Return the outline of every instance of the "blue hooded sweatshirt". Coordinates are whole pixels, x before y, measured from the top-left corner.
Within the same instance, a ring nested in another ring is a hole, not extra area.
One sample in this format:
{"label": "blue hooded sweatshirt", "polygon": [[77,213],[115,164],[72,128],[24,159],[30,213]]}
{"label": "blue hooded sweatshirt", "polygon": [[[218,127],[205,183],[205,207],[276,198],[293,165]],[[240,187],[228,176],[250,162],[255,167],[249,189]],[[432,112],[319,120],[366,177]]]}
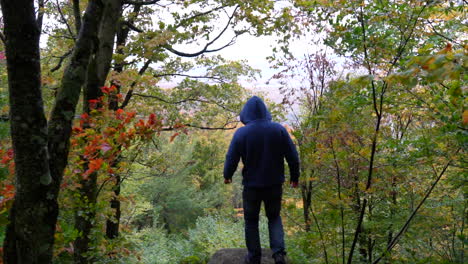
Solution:
{"label": "blue hooded sweatshirt", "polygon": [[224,169],[224,179],[231,179],[238,166],[238,163],[241,158],[244,165],[242,172],[243,178],[243,185],[249,187],[267,187],[283,183],[285,181],[284,170],[284,160],[286,157],[290,170],[291,182],[297,182],[299,177],[299,160],[297,150],[286,129],[281,125],[271,121],[271,116],[264,102],[258,96],[254,96],[247,101],[240,114],[240,120],[245,126],[238,129],[235,133],[233,137],[226,157]]}

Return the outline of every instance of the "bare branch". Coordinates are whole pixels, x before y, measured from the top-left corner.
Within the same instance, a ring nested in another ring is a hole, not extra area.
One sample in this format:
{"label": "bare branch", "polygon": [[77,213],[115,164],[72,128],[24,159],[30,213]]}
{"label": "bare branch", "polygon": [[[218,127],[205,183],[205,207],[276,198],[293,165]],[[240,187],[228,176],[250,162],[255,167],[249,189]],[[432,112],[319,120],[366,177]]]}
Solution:
{"label": "bare branch", "polygon": [[[119,108],[121,109],[125,108],[128,104],[133,94],[133,91],[135,86],[137,82],[135,81],[134,80],[130,86],[129,90],[126,95],[122,104]],[[148,68],[152,61],[151,60],[147,60],[143,66],[139,71],[138,73],[140,76],[143,75]]]}
{"label": "bare branch", "polygon": [[133,65],[138,62],[139,62],[139,59],[135,59],[133,60],[128,62],[124,62],[116,64],[117,65],[112,66],[112,68],[117,70],[120,67],[131,65]]}
{"label": "bare branch", "polygon": [[164,47],[164,48],[173,53],[179,56],[186,57],[195,57],[205,53],[210,53],[219,51],[225,48],[234,44],[236,37],[234,37],[230,42],[223,46],[219,48],[213,49],[208,50],[207,47],[200,51],[195,53],[187,53],[175,50],[172,48],[168,46]]}
{"label": "bare branch", "polygon": [[236,13],[239,6],[236,6],[231,16],[230,15],[226,25],[218,35],[213,39],[207,43],[206,44],[203,49],[197,52],[193,53],[187,53],[176,50],[171,47],[173,46],[166,45],[163,47],[167,50],[179,56],[186,57],[195,57],[200,55],[204,53],[215,52],[225,48],[234,44],[236,37],[241,34],[243,33],[236,33],[236,35],[232,38],[230,42],[223,46],[219,48],[213,49],[207,49],[224,34],[229,27],[230,24]]}
{"label": "bare branch", "polygon": [[458,42],[453,39],[446,36],[436,30],[434,26],[430,20],[428,20],[428,23],[434,33],[439,36],[455,44],[461,45],[462,44]]}
{"label": "bare branch", "polygon": [[194,125],[190,124],[187,124],[184,126],[189,127],[200,129],[203,130],[231,130],[236,128],[237,126],[238,125],[230,127],[225,126],[221,127],[207,127]]}
{"label": "bare branch", "polygon": [[58,56],[59,60],[59,61],[57,65],[50,70],[50,72],[52,72],[56,71],[61,68],[63,62],[66,58],[72,54],[73,50],[74,49],[71,49],[63,55],[59,57]]}
{"label": "bare branch", "polygon": [[[224,125],[220,127],[209,127],[196,125],[190,124],[184,124],[185,127],[189,127],[204,130],[231,130],[237,128],[237,124],[234,126],[229,127],[227,126],[231,123],[239,123],[236,121],[234,122],[228,122]],[[169,127],[163,128],[162,131],[171,131],[178,130],[181,128],[175,128],[171,126]]]}
{"label": "bare branch", "polygon": [[128,21],[124,21],[123,24],[126,25],[126,26],[134,31],[139,32],[137,33],[142,33],[145,32],[141,29],[137,27],[132,23]]}
{"label": "bare branch", "polygon": [[65,24],[70,35],[74,39],[76,39],[76,37],[66,19],[63,13],[59,3],[58,0],[56,0],[56,6],[61,18],[62,22],[63,23]]}
{"label": "bare branch", "polygon": [[63,38],[71,40],[75,40],[76,39],[72,36],[66,35],[60,35],[56,34],[58,35],[51,35],[48,37],[57,39],[62,38]]}
{"label": "bare branch", "polygon": [[123,4],[138,5],[150,5],[158,3],[161,0],[157,0],[143,1],[145,0],[137,1],[130,0],[127,0],[123,1]]}
{"label": "bare branch", "polygon": [[210,79],[215,80],[221,82],[223,82],[223,79],[219,77],[211,76],[197,76],[185,74],[175,73],[166,73],[164,74],[157,74],[153,75],[153,77],[158,78],[172,76],[176,76],[185,77],[193,79]]}
{"label": "bare branch", "polygon": [[214,8],[208,11],[196,13],[196,14],[187,18],[182,19],[179,23],[174,26],[174,28],[178,28],[182,26],[185,23],[198,17],[204,16],[212,13],[221,9],[222,9],[226,7],[225,5]]}
{"label": "bare branch", "polygon": [[161,97],[153,95],[147,95],[143,94],[133,93],[133,95],[145,98],[151,98],[169,104],[180,104],[188,102],[197,102],[202,103],[215,105],[229,112],[235,113],[237,114],[238,112],[228,108],[227,107],[223,105],[213,101],[196,98],[191,97],[175,101],[170,101]]}

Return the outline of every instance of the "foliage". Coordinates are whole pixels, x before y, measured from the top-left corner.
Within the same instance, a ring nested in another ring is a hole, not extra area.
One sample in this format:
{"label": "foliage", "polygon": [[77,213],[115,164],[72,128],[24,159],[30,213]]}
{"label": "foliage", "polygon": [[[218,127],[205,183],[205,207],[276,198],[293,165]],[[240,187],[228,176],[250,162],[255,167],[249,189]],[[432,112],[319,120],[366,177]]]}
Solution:
{"label": "foliage", "polygon": [[[387,1],[364,2],[360,1],[295,1],[303,15],[304,24],[326,29],[330,34],[325,37],[325,43],[338,54],[349,58],[348,64],[352,69],[346,77],[328,81],[319,74],[324,61],[312,60],[306,56],[305,65],[312,63],[312,72],[305,67],[308,88],[294,91],[286,90],[286,96],[304,98],[295,133],[301,152],[303,179],[301,196],[305,207],[310,200],[311,207],[294,212],[298,218],[302,212],[306,231],[305,235],[314,246],[305,250],[309,254],[319,256],[319,263],[377,263],[382,260],[393,263],[417,262],[446,263],[463,263],[465,237],[466,193],[460,182],[465,178],[466,156],[466,123],[463,118],[466,107],[466,63],[466,46],[461,45],[463,40],[447,30],[459,30],[462,8],[453,3],[411,1],[394,5]],[[286,69],[278,74],[277,78],[293,78]],[[427,24],[432,25],[429,31],[425,28]],[[447,39],[454,44],[446,44]]]}
{"label": "foliage", "polygon": [[[228,61],[215,52],[234,44],[244,33],[252,36],[277,35],[278,46],[270,56],[279,72],[272,78],[281,81],[284,99],[281,105],[268,102],[275,120],[284,121],[286,107],[293,106],[292,132],[301,153],[301,191],[285,190],[283,210],[288,256],[293,263],[465,263],[467,200],[466,178],[468,137],[467,80],[467,48],[464,28],[466,3],[459,1],[364,1],[358,0],[328,1],[293,0],[283,5],[270,1],[204,1],[159,1],[157,5],[125,4],[118,24],[111,71],[102,90],[103,97],[88,102],[93,110],[75,117],[69,159],[59,196],[60,214],[56,229],[54,259],[57,264],[73,262],[73,242],[82,235],[74,226],[76,217],[96,212],[90,236],[92,246],[86,254],[95,263],[205,263],[216,250],[225,247],[244,247],[240,175],[236,173],[233,186],[224,186],[222,182],[224,155],[233,131],[238,124],[237,116],[244,101],[252,92],[241,85],[244,81],[257,78],[260,72],[243,61]],[[42,85],[46,106],[50,109],[56,98],[63,74],[57,70],[68,61],[78,35],[73,1],[47,1],[43,10],[49,19],[45,22],[42,52]],[[13,152],[9,138],[8,101],[5,89],[7,80],[2,42],[0,51],[0,241],[4,238],[8,214],[15,193]],[[287,43],[294,37],[302,36],[313,33],[319,52],[305,55],[303,60],[292,57]],[[120,237],[112,239],[105,238],[105,220],[116,220],[116,210],[108,206],[113,198],[122,203]],[[96,175],[95,201],[91,201],[79,189]],[[262,216],[260,225],[263,247],[268,247],[266,219]],[[123,190],[121,194],[114,193],[116,185]],[[81,10],[87,1],[79,1]]]}
{"label": "foliage", "polygon": [[[243,247],[245,243],[243,233],[243,222],[226,215],[209,215],[196,219],[196,224],[193,228],[189,229],[186,236],[175,234],[168,234],[164,229],[155,227],[144,229],[137,233],[132,239],[134,239],[137,247],[141,248],[141,255],[137,257],[139,263],[156,263],[160,264],[171,263],[182,263],[191,259],[199,259],[204,264],[214,252],[221,248]],[[266,243],[262,246],[267,246],[268,236],[265,218],[262,218],[260,226],[262,242]],[[133,258],[125,259],[123,263],[132,263],[137,260]]]}
{"label": "foliage", "polygon": [[[116,87],[102,87],[103,95],[100,99],[90,101],[92,109],[89,114],[84,113],[73,129],[73,134],[71,140],[70,162],[61,186],[62,191],[60,198],[61,210],[55,244],[56,248],[55,254],[59,256],[58,261],[65,261],[73,251],[72,242],[81,235],[72,225],[74,215],[83,215],[90,211],[95,211],[99,212],[96,218],[96,225],[92,234],[95,251],[88,254],[99,256],[118,250],[118,245],[106,242],[99,229],[103,228],[102,223],[113,214],[108,205],[112,197],[110,183],[116,180],[116,175],[122,174],[126,169],[123,162],[119,163],[118,159],[123,152],[131,148],[138,148],[142,143],[147,142],[158,136],[162,128],[162,121],[158,119],[155,114],[150,114],[146,121],[142,119],[136,120],[136,112],[130,112],[119,109],[114,111],[106,108],[107,103],[116,93]],[[86,181],[90,181],[90,174],[98,174],[97,181],[99,188],[95,194],[97,203],[90,202],[87,197],[80,193],[79,189]],[[116,94],[117,98],[123,99],[121,95]]]}

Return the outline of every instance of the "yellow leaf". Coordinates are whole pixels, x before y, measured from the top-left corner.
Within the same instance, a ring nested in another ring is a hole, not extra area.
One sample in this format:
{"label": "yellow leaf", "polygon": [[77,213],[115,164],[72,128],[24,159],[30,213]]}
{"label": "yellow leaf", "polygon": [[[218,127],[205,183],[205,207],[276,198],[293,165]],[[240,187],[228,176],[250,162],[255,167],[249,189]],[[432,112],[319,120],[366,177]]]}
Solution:
{"label": "yellow leaf", "polygon": [[463,113],[463,124],[466,125],[468,124],[468,110],[465,110]]}

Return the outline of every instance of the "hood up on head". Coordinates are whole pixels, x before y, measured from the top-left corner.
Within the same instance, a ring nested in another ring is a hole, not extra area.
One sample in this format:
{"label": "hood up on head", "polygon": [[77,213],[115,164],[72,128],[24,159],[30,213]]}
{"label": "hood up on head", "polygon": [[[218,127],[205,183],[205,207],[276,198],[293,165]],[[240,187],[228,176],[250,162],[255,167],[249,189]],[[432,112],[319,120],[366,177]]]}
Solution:
{"label": "hood up on head", "polygon": [[244,106],[240,114],[240,119],[243,124],[246,124],[252,121],[257,120],[271,120],[271,115],[268,110],[264,102],[259,97],[255,96],[254,96],[248,100]]}

